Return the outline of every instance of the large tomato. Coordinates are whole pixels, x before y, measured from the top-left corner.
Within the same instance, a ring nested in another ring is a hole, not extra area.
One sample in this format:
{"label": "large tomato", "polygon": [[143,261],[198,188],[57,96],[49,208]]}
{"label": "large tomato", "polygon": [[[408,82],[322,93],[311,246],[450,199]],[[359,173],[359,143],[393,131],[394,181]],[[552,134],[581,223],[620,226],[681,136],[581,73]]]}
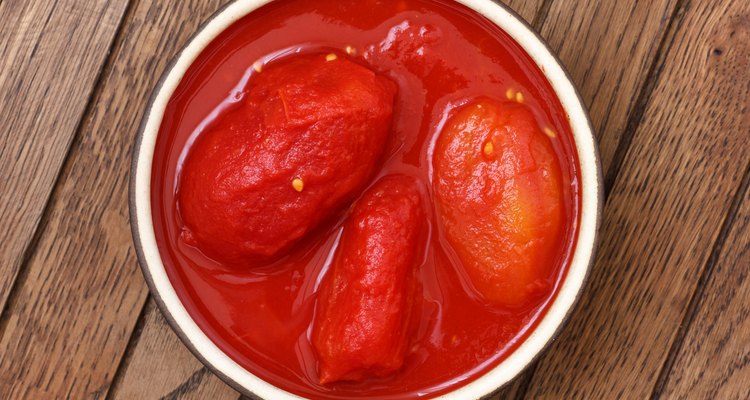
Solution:
{"label": "large tomato", "polygon": [[315,54],[296,56],[271,64],[251,79],[240,105],[219,118],[197,141],[190,151],[182,171],[178,197],[179,211],[184,224],[182,237],[211,257],[226,263],[246,265],[248,261],[271,258],[278,255],[356,196],[370,178],[381,156],[390,129],[396,85],[389,80],[342,56]]}
{"label": "large tomato", "polygon": [[433,182],[438,208],[445,234],[462,263],[471,283],[485,301],[501,306],[518,307],[533,303],[551,290],[555,265],[553,259],[562,240],[564,215],[560,167],[549,138],[542,132],[527,106],[518,103],[481,99],[460,108],[449,118],[436,143],[433,159],[434,173]]}

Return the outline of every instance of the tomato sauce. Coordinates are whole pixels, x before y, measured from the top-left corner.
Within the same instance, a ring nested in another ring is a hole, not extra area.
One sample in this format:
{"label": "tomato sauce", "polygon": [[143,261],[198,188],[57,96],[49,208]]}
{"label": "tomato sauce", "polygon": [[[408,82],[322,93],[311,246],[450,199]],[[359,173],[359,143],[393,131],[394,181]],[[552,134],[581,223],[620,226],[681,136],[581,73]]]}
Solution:
{"label": "tomato sauce", "polygon": [[[157,140],[152,173],[152,209],[156,236],[165,269],[186,309],[209,338],[230,357],[253,374],[280,388],[303,397],[340,399],[433,397],[463,386],[500,363],[522,343],[546,311],[564,277],[575,243],[580,207],[578,164],[567,116],[545,76],[514,40],[488,20],[463,6],[447,0],[315,0],[276,0],[236,22],[209,44],[187,72],[169,102]],[[215,261],[184,240],[178,202],[181,168],[191,149],[202,133],[243,102],[243,89],[265,66],[299,53],[338,53],[391,79],[398,86],[391,130],[383,158],[371,183],[386,175],[403,174],[422,182],[429,193],[424,209],[428,225],[428,241],[417,272],[420,303],[415,316],[415,327],[403,367],[392,375],[355,382],[319,383],[318,361],[310,340],[319,285],[330,266],[349,211],[347,206],[325,221],[274,261],[240,267]],[[509,308],[486,303],[474,291],[458,256],[447,241],[432,198],[432,153],[439,133],[454,110],[481,96],[524,103],[541,129],[549,134],[563,180],[563,227],[557,249],[542,260],[553,276],[539,300],[525,306]]]}

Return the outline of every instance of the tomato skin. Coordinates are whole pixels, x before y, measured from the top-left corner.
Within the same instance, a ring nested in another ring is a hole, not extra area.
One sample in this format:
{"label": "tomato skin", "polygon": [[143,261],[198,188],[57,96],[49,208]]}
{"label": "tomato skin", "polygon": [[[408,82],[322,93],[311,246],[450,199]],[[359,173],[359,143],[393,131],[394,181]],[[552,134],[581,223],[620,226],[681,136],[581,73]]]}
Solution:
{"label": "tomato skin", "polygon": [[251,79],[244,93],[245,98],[239,106],[225,114],[196,141],[183,166],[178,196],[178,205],[183,223],[183,238],[188,244],[195,245],[207,255],[226,264],[247,265],[248,261],[269,259],[277,256],[358,194],[371,176],[382,154],[390,129],[396,87],[393,82],[340,55],[329,61],[324,54],[294,56],[269,65]]}
{"label": "tomato skin", "polygon": [[449,118],[436,143],[433,159],[434,174],[433,183],[440,217],[445,234],[462,263],[471,283],[484,300],[497,306],[521,307],[533,304],[552,290],[551,286],[554,279],[554,256],[562,241],[564,214],[562,181],[560,168],[549,138],[541,131],[529,109],[521,104],[480,98],[460,108]]}
{"label": "tomato skin", "polygon": [[346,224],[330,270],[325,277],[318,296],[318,306],[313,328],[313,345],[318,355],[320,382],[324,384],[339,381],[360,381],[368,377],[384,377],[401,368],[409,343],[410,320],[414,306],[416,285],[415,272],[420,262],[421,248],[425,246],[426,223],[418,185],[414,179],[401,175],[392,175],[381,179],[357,202]]}

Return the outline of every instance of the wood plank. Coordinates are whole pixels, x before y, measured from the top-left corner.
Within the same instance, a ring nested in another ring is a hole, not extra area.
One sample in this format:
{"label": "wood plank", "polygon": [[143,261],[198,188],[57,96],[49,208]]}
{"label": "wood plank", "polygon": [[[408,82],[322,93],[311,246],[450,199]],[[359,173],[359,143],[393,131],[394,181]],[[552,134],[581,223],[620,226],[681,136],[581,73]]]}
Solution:
{"label": "wood plank", "polygon": [[103,397],[107,392],[146,298],[147,289],[137,264],[128,226],[127,195],[130,153],[143,109],[154,85],[172,55],[195,30],[200,22],[223,1],[174,0],[155,2],[138,1],[131,11],[113,52],[113,62],[103,75],[102,86],[93,102],[93,112],[85,118],[79,139],[74,144],[50,201],[48,221],[35,249],[30,255],[23,282],[9,302],[0,332],[0,385],[6,398],[78,398]]}
{"label": "wood plank", "polygon": [[[750,399],[750,343],[750,302],[750,217],[750,191],[745,186],[745,193],[732,227],[727,236],[720,256],[708,281],[696,313],[677,355],[660,397],[675,399],[697,398],[706,399]],[[745,41],[750,40],[750,35],[746,35]]]}
{"label": "wood plank", "polygon": [[557,54],[570,73],[590,111],[593,126],[599,141],[602,163],[605,174],[609,171],[621,139],[632,116],[674,9],[676,0],[637,1],[566,0],[562,1],[553,1],[541,31],[542,35]]}
{"label": "wood plank", "polygon": [[660,74],[644,112],[642,123],[636,132],[617,181],[609,197],[598,256],[587,288],[566,329],[542,360],[527,393],[527,398],[645,398],[650,395],[685,312],[740,183],[750,152],[748,137],[750,84],[747,66],[750,49],[747,44],[750,3],[724,0],[712,2],[686,2],[670,35],[673,39],[660,60]]}
{"label": "wood plank", "polygon": [[193,356],[168,325],[153,301],[149,299],[144,312],[144,327],[138,338],[138,345],[129,356],[128,361],[122,366],[124,373],[120,382],[113,386],[110,398],[117,399],[205,399],[219,400],[224,399],[236,400],[240,395],[214,375]]}
{"label": "wood plank", "polygon": [[0,111],[0,221],[4,222],[0,234],[0,311],[4,306],[41,218],[51,192],[105,60],[128,0],[105,1],[101,0],[83,2],[78,0],[40,1],[7,0],[0,2]]}

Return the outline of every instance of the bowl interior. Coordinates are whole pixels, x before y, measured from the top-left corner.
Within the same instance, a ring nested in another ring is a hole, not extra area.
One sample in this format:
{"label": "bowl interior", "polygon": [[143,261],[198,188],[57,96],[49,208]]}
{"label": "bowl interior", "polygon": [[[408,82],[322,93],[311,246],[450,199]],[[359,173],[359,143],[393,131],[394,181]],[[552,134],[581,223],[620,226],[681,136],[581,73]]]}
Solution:
{"label": "bowl interior", "polygon": [[[510,381],[532,362],[557,333],[578,297],[593,258],[601,211],[602,192],[600,163],[594,137],[586,109],[570,79],[559,62],[535,32],[512,11],[490,0],[455,0],[483,15],[511,36],[528,54],[545,74],[568,115],[579,159],[581,199],[580,222],[576,245],[568,270],[557,295],[535,329],[519,347],[496,367],[470,383],[440,397],[445,399],[462,398],[478,398],[488,395]],[[211,41],[234,22],[272,0],[236,0],[217,12],[196,34],[168,68],[157,85],[145,115],[135,146],[131,175],[130,196],[131,224],[138,257],[146,279],[157,304],[176,333],[198,358],[224,380],[246,395],[277,399],[299,398],[258,378],[233,361],[204,334],[187,312],[167,277],[156,242],[151,211],[151,170],[156,140],[166,106],[182,77],[195,59]]]}

